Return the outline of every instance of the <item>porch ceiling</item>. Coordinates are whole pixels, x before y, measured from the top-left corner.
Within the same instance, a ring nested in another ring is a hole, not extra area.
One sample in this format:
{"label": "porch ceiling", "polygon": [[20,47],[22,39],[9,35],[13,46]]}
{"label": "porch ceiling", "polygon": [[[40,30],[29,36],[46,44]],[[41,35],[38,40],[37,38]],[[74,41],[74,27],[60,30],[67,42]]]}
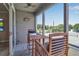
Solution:
{"label": "porch ceiling", "polygon": [[22,11],[30,12],[34,12],[39,8],[40,4],[41,3],[16,3],[14,4],[16,9]]}
{"label": "porch ceiling", "polygon": [[4,3],[0,3],[0,11],[4,10],[5,12],[6,10],[6,9],[3,4]]}
{"label": "porch ceiling", "polygon": [[36,14],[40,12],[44,9],[48,8],[49,6],[53,4],[54,3],[16,3],[14,4],[16,9],[17,10],[24,11],[33,13],[37,13]]}

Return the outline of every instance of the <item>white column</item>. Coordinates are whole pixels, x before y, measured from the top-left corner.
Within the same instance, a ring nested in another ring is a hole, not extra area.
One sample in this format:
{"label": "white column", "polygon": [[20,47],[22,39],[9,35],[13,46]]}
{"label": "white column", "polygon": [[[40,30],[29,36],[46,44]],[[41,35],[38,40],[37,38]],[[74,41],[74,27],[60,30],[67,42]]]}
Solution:
{"label": "white column", "polygon": [[14,41],[14,48],[16,45],[16,11],[13,3],[12,6],[12,7],[14,15],[12,16],[14,16],[13,19],[13,27],[14,35],[13,33],[14,39],[13,38]]}
{"label": "white column", "polygon": [[14,46],[16,46],[16,14],[14,12]]}
{"label": "white column", "polygon": [[9,55],[13,55],[13,32],[12,23],[13,25],[12,20],[12,7],[10,3],[9,6]]}

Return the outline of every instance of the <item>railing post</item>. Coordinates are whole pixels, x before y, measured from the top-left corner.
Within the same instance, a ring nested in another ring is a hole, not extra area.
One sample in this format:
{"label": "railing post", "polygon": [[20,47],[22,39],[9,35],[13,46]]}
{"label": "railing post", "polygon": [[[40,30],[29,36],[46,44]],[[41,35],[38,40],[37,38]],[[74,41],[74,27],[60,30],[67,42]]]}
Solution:
{"label": "railing post", "polygon": [[[45,14],[43,10],[42,19],[42,34],[44,37],[45,34]],[[43,39],[43,46],[44,44],[44,38]]]}
{"label": "railing post", "polygon": [[66,36],[65,34],[66,40],[66,50],[65,53],[67,57],[68,55],[68,47],[69,49],[68,44],[68,32]]}
{"label": "railing post", "polygon": [[49,34],[49,55],[51,55],[51,38]]}
{"label": "railing post", "polygon": [[32,56],[35,56],[35,39],[32,39]]}
{"label": "railing post", "polygon": [[66,48],[66,52],[65,50],[66,57],[68,54],[68,36],[69,24],[69,5],[66,3],[64,3],[64,32],[67,32],[66,39],[66,45],[67,43]]}

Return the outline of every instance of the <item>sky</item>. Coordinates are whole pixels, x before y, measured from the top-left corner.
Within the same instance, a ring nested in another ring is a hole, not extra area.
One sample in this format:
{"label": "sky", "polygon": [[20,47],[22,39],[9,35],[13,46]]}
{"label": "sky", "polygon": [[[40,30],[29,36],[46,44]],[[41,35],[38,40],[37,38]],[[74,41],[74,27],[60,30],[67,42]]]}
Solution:
{"label": "sky", "polygon": [[[63,24],[64,20],[64,11],[63,7],[64,9],[63,3],[58,3],[60,4],[55,4],[54,6],[50,6],[52,7],[48,9],[45,11],[45,25],[53,25],[53,21],[54,23],[54,25]],[[75,25],[73,24],[79,23],[79,4],[75,3],[77,4],[74,3],[70,3],[72,4],[69,4],[69,24]],[[42,14],[41,14],[39,15],[38,15],[36,19],[37,19],[37,24],[42,24]]]}

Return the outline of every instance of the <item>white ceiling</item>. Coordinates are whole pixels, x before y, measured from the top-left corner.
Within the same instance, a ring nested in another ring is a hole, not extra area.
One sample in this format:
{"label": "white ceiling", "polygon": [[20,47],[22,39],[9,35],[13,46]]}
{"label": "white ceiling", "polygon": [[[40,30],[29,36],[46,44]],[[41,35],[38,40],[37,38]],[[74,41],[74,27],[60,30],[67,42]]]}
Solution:
{"label": "white ceiling", "polygon": [[14,4],[16,9],[21,11],[34,12],[39,8],[40,4],[41,3],[31,3],[31,6],[27,7],[27,3],[16,3]]}

